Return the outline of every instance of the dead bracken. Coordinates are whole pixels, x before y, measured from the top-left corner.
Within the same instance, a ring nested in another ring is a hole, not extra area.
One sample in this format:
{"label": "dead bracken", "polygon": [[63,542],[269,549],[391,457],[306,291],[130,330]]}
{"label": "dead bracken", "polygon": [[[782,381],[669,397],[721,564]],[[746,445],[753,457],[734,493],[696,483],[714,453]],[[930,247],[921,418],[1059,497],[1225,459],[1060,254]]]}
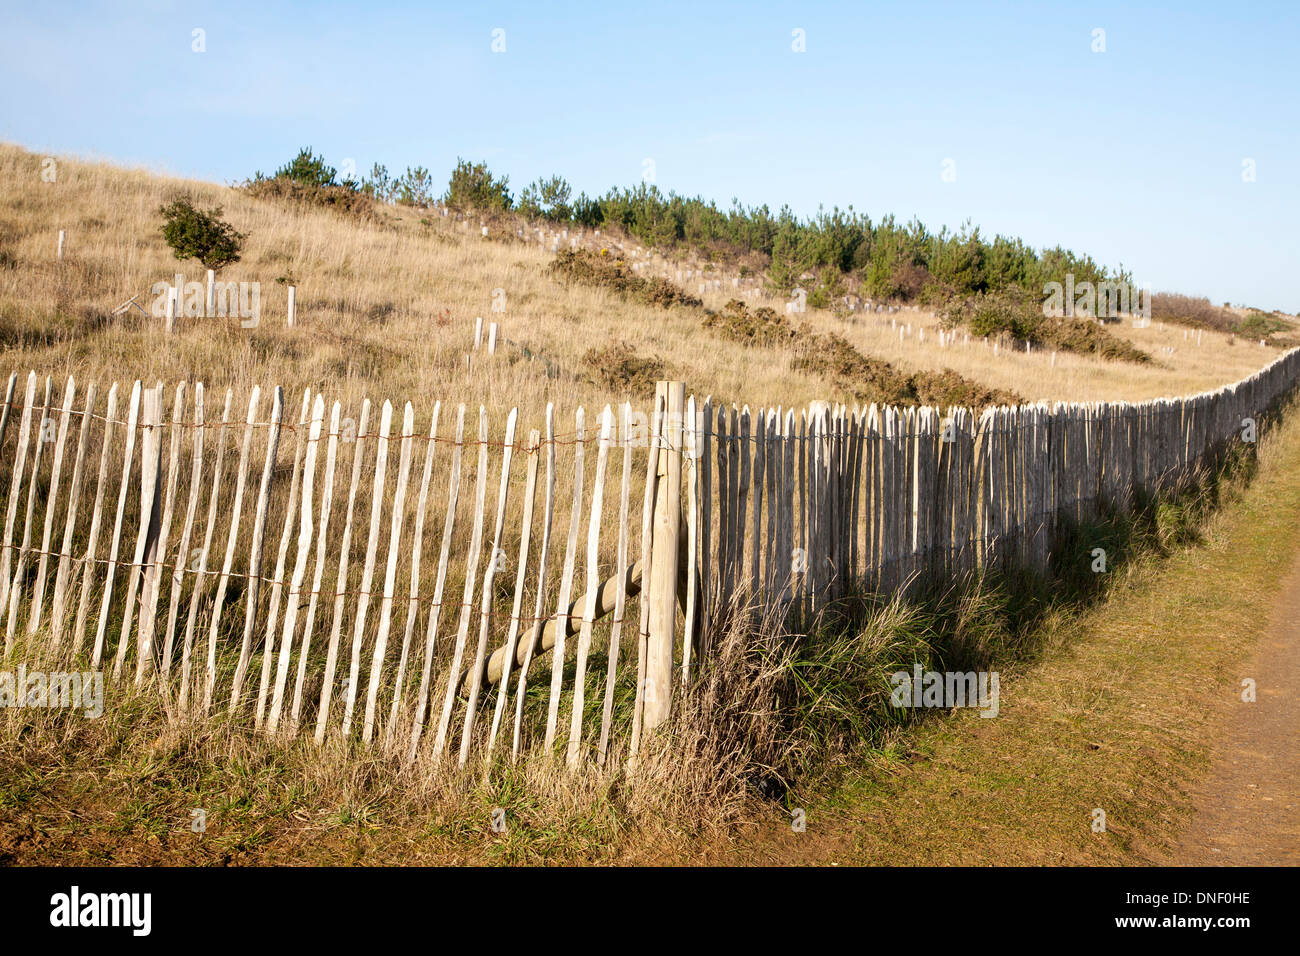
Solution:
{"label": "dead bracken", "polygon": [[573,282],[590,286],[607,288],[628,300],[666,308],[677,305],[699,307],[704,304],[701,300],[686,293],[669,281],[659,277],[645,278],[636,274],[624,260],[587,249],[560,250],[549,268],[550,274],[566,282]]}
{"label": "dead bracken", "polygon": [[732,298],[720,312],[708,315],[702,324],[727,338],[755,346],[793,349],[795,356],[792,367],[828,380],[835,388],[848,393],[857,401],[894,404],[961,405],[976,408],[999,404],[1018,404],[1022,399],[1011,391],[991,388],[968,380],[955,371],[905,373],[885,361],[867,356],[838,334],[813,332],[807,325],[797,327],[770,308],[748,309],[744,302]]}

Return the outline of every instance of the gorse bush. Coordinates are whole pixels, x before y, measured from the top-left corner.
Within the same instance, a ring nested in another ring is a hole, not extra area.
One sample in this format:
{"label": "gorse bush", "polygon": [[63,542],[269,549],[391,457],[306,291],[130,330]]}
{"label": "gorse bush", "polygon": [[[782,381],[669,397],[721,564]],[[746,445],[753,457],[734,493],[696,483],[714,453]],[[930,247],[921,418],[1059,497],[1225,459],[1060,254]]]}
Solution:
{"label": "gorse bush", "polygon": [[940,307],[940,317],[951,327],[965,326],[972,335],[979,337],[1008,338],[1017,343],[1029,343],[1035,347],[1092,355],[1100,358],[1146,364],[1153,360],[1150,355],[1111,333],[1095,321],[1067,316],[1045,316],[1039,301],[1028,291],[1015,286],[963,298],[951,297]]}
{"label": "gorse bush", "polygon": [[188,196],[177,198],[159,208],[163,218],[162,235],[179,260],[197,259],[208,269],[218,270],[226,265],[239,261],[243,241],[247,236],[236,231],[232,225],[221,219],[222,208],[218,207],[205,211],[196,208]]}
{"label": "gorse bush", "polygon": [[656,382],[667,378],[665,362],[655,356],[639,356],[629,342],[616,342],[601,348],[591,348],[582,357],[583,364],[600,384],[611,391],[626,395],[642,396],[653,393]]}
{"label": "gorse bush", "polygon": [[622,260],[580,248],[559,251],[549,270],[550,274],[564,282],[575,282],[587,286],[607,288],[628,300],[667,308],[675,305],[701,307],[701,300],[682,291],[678,286],[660,277],[646,278],[638,275]]}
{"label": "gorse bush", "polygon": [[952,371],[907,373],[882,360],[864,354],[841,336],[817,332],[805,325],[797,328],[782,315],[769,308],[749,309],[741,300],[731,299],[720,312],[707,314],[702,322],[703,327],[729,339],[757,347],[790,349],[793,353],[791,368],[820,378],[859,401],[898,404],[962,405],[977,408],[994,404],[1016,404],[1020,397],[1009,391],[986,388]]}

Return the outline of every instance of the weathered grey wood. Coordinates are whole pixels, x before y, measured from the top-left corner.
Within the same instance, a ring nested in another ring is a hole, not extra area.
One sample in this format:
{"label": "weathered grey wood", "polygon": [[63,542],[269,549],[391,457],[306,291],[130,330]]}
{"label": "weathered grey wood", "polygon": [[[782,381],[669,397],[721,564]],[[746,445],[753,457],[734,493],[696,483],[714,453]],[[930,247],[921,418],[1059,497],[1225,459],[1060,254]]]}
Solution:
{"label": "weathered grey wood", "polygon": [[63,402],[51,473],[49,489],[45,505],[44,525],[38,563],[36,582],[34,586],[27,627],[27,634],[35,634],[41,621],[59,489],[66,442],[76,390],[75,380],[70,376],[64,388]]}
{"label": "weathered grey wood", "polygon": [[685,615],[683,631],[681,679],[684,690],[691,678],[692,652],[698,639],[697,616],[698,612],[697,601],[699,554],[699,482],[700,428],[694,396],[687,399],[684,435],[684,442],[687,453],[684,465],[688,472],[686,480],[687,490],[687,549],[688,559]]}
{"label": "weathered grey wood", "polygon": [[[51,649],[58,650],[66,623],[66,594],[72,572],[73,556],[72,552],[73,538],[76,529],[81,490],[83,485],[85,460],[89,442],[89,434],[98,387],[93,382],[88,385],[79,434],[77,454],[74,465],[59,563],[55,578],[51,617]],[[0,433],[0,445],[4,439]]]}
{"label": "weathered grey wood", "polygon": [[[737,600],[748,600],[765,613],[796,597],[816,612],[857,584],[897,591],[921,575],[949,577],[976,568],[1047,567],[1053,530],[1064,520],[1088,518],[1102,505],[1130,509],[1138,494],[1157,494],[1239,441],[1242,417],[1258,417],[1295,382],[1299,352],[1231,386],[1177,400],[989,408],[978,420],[967,408],[850,408],[813,403],[800,437],[791,411],[737,409],[732,429],[721,416],[715,492],[712,403],[688,422],[685,443],[707,457],[692,461],[687,489],[686,542],[676,560],[688,630],[683,636],[682,675],[706,662],[707,624],[730,566]],[[98,603],[98,652],[113,651],[117,673],[135,645],[137,681],[154,659],[167,676],[184,586],[192,580],[180,690],[185,705],[197,609],[209,603],[207,559],[219,510],[232,538],[242,537],[239,497],[221,488],[231,393],[227,397],[215,472],[205,482],[203,396],[196,387],[195,429],[184,424],[184,382],[175,395],[170,455],[161,447],[161,391],[136,389],[134,418],[119,423],[117,390],[110,393],[93,508],[79,501],[96,413],[92,388],[80,413],[73,381],[56,402],[49,379],[43,409],[34,392],[24,407],[27,438],[11,469],[4,611],[8,646],[20,625],[33,632],[49,619],[53,649],[64,633],[76,578],[81,578],[74,657],[85,634],[91,599]],[[567,639],[576,638],[578,678],[569,717],[566,761],[580,763],[595,620],[613,611],[598,756],[603,764],[613,755],[613,694],[618,685],[619,637],[627,598],[641,591],[643,572],[653,567],[655,499],[670,483],[659,478],[664,441],[661,394],[649,467],[642,560],[628,566],[631,449],[625,446],[618,571],[594,586],[608,449],[603,437],[588,530],[587,589],[544,615],[550,519],[538,563],[535,620],[520,617],[534,548],[532,522],[541,450],[532,442],[512,618],[503,644],[485,661],[493,606],[505,512],[500,506],[488,570],[466,569],[479,606],[479,654],[447,674],[454,709],[469,692],[460,750],[472,739],[483,685],[501,682],[488,739],[491,748],[510,698],[509,678],[519,667],[514,754],[521,738],[526,670],[533,656],[552,650],[552,667],[564,667]],[[294,647],[313,540],[316,544],[314,603],[330,547],[331,461],[319,510],[314,499],[323,402],[317,402],[314,438],[298,444],[267,616],[263,683],[282,724],[291,657],[300,655],[294,708],[306,692],[314,602],[309,607],[300,650]],[[413,434],[403,427],[403,459],[391,516],[382,484],[371,491],[371,503],[390,526],[387,572],[370,680],[385,687],[386,641],[398,577],[409,572],[402,548]],[[422,535],[434,447],[429,444],[418,506],[406,628],[386,740],[405,717],[400,697],[409,642],[423,609],[419,589]],[[632,757],[645,735],[651,601],[646,597],[638,640],[638,693],[628,754]],[[180,444],[192,432],[193,456],[184,530],[172,559],[170,524],[179,506]],[[340,559],[335,630],[364,605],[370,588],[348,589],[349,531]],[[171,562],[173,585],[161,655],[152,648],[161,570]],[[120,560],[125,500],[139,482],[141,500],[133,560]],[[421,702],[427,711],[442,594],[430,606]],[[457,463],[443,542],[440,583],[448,573],[459,471]],[[255,557],[247,570],[226,563],[225,574],[248,578],[244,617],[257,612]],[[105,499],[114,487],[118,504],[106,558],[101,554]],[[220,584],[209,624],[209,661],[213,661],[212,630],[228,641]],[[67,483],[68,434],[73,414],[82,414],[76,464]],[[209,495],[205,546],[191,552],[201,495]],[[554,509],[554,429],[548,444],[548,513]],[[299,521],[292,584],[284,577],[293,522]],[[13,410],[16,375],[0,417],[0,445]],[[65,525],[57,572],[49,566],[58,521]],[[322,690],[318,722],[328,718],[332,671]],[[579,491],[569,533],[576,536],[586,505]],[[370,646],[363,611],[348,625]],[[352,512],[366,460],[355,457]],[[48,619],[43,598],[52,573],[54,598]],[[250,462],[245,452],[235,478],[246,484]],[[566,560],[572,598],[576,544]],[[424,717],[412,722],[412,758]],[[123,454],[119,485],[108,469]],[[286,600],[284,628],[278,618],[279,599]],[[256,512],[272,513],[263,493]],[[503,468],[502,495],[508,494],[508,468]],[[340,431],[331,423],[334,455]],[[250,420],[247,429],[272,426]]]}
{"label": "weathered grey wood", "polygon": [[353,466],[340,553],[332,621],[314,738],[317,745],[323,744],[328,722],[343,621],[355,507],[363,463],[363,441],[367,438],[371,403],[368,398],[363,401],[359,424],[352,443],[354,447]]}
{"label": "weathered grey wood", "polygon": [[[641,536],[641,563],[644,573],[652,566],[653,548],[653,518],[659,478],[659,455],[666,404],[666,383],[658,383],[652,413],[651,433],[648,448]],[[633,719],[629,744],[629,757],[634,758],[639,750],[644,711],[650,611],[648,599],[643,598],[640,603],[636,684]]]}
{"label": "weathered grey wood", "polygon": [[40,465],[44,447],[47,443],[47,422],[53,422],[49,417],[52,398],[52,378],[47,376],[45,382],[44,397],[37,430],[37,438],[32,456],[31,475],[24,518],[24,528],[17,563],[9,593],[4,657],[8,658],[15,637],[21,587],[31,547],[32,532],[36,507],[36,491],[40,484]]}
{"label": "weathered grey wood", "polygon": [[717,466],[718,540],[718,600],[717,613],[725,618],[731,591],[728,569],[730,565],[732,499],[730,493],[730,447],[732,443],[731,432],[727,431],[728,409],[724,406],[717,409],[716,431],[717,441],[716,462]]}
{"label": "weathered grey wood", "polygon": [[[140,622],[140,653],[137,660],[137,685],[143,678],[143,668],[155,653],[155,627],[158,601],[167,560],[167,547],[174,512],[179,473],[180,443],[187,391],[186,384],[183,380],[176,386],[170,427],[167,478],[167,487],[157,539],[155,554],[148,571],[148,587],[143,597],[144,602]],[[161,661],[160,673],[165,682],[172,644],[167,640],[164,649],[167,659]]]}
{"label": "weathered grey wood", "polygon": [[512,609],[505,649],[502,674],[499,683],[487,745],[486,754],[490,757],[500,725],[508,696],[510,671],[513,663],[521,624],[520,620],[526,583],[540,449],[540,432],[535,429],[530,432],[527,442],[526,482],[518,552]]}
{"label": "weathered grey wood", "polygon": [[385,401],[381,414],[378,436],[366,556],[357,604],[341,734],[346,739],[350,733],[360,678],[361,657],[382,522],[388,451],[393,409],[390,401]]}
{"label": "weathered grey wood", "polygon": [[[17,597],[20,592],[30,541],[36,490],[40,483],[39,467],[46,436],[46,428],[52,395],[52,379],[48,375],[45,380],[44,396],[36,416],[35,402],[34,393],[31,402],[25,402],[24,418],[27,425],[35,424],[35,441],[31,448],[31,465],[27,463],[27,444],[21,441],[25,434],[20,434],[20,446],[15,465],[15,485],[19,485],[30,466],[30,477],[27,482],[27,489],[23,537],[18,543],[11,545],[8,537],[13,527],[7,522],[6,531],[4,579],[4,597],[0,599],[0,614],[8,610],[4,657],[9,657],[14,635],[14,619],[17,613]],[[15,516],[18,495],[10,495],[10,518]],[[11,575],[11,558],[14,551],[18,553],[17,564]]]}
{"label": "weathered grey wood", "polygon": [[[632,460],[632,443],[628,438],[631,413],[630,403],[625,403],[622,410],[623,462],[619,512],[619,531],[616,564],[617,593],[608,646],[605,696],[603,701],[600,737],[598,747],[598,764],[603,767],[607,761],[619,658],[621,632],[625,613],[627,590],[622,584],[626,574],[628,558],[630,491]],[[702,462],[707,469],[708,447],[704,445]],[[711,413],[711,409],[706,401],[705,413],[707,422]],[[707,599],[703,606],[707,609]],[[705,555],[707,564],[707,549]]]}
{"label": "weathered grey wood", "polygon": [[714,421],[712,400],[710,396],[705,399],[702,415],[701,444],[698,466],[700,470],[699,490],[700,498],[699,533],[700,566],[699,595],[699,612],[700,624],[699,641],[701,660],[705,659],[710,652],[712,641],[712,609],[714,593],[714,562],[712,522],[713,518],[712,436]]}
{"label": "weathered grey wood", "polygon": [[607,404],[602,413],[596,469],[593,481],[586,561],[587,598],[577,648],[566,765],[571,769],[576,768],[579,762],[585,701],[585,678],[597,609],[597,598],[601,578],[599,568],[599,540],[608,454],[613,426],[613,411]]}
{"label": "weathered grey wood", "polygon": [[735,554],[736,594],[742,607],[750,608],[756,599],[752,589],[752,580],[746,575],[748,526],[747,521],[751,479],[751,456],[753,452],[753,444],[751,436],[751,414],[749,406],[745,404],[739,412],[738,437],[735,443],[738,455],[738,473],[734,508],[735,526],[733,530]]}
{"label": "weathered grey wood", "polygon": [[[301,513],[299,519],[297,550],[285,610],[285,614],[269,714],[266,727],[268,733],[275,733],[278,728],[285,697],[292,657],[298,610],[302,604],[301,591],[305,580],[314,529],[313,506],[316,465],[323,426],[324,398],[318,393],[311,410],[305,460],[302,471],[301,488]],[[271,654],[269,635],[265,655],[269,661]],[[304,633],[303,652],[305,653],[308,635]],[[293,505],[291,494],[290,511]]]}
{"label": "weathered grey wood", "polygon": [[[328,534],[332,507],[341,421],[341,404],[335,401],[331,410],[323,487],[320,505],[313,576],[304,625],[288,730],[289,734],[296,734],[301,715],[301,709],[317,609],[321,592],[327,558]],[[274,714],[268,730],[273,733],[279,729]]]}
{"label": "weathered grey wood", "polygon": [[851,422],[851,440],[852,446],[849,463],[851,488],[849,577],[851,588],[857,589],[861,588],[863,554],[863,546],[861,532],[862,523],[860,513],[862,486],[862,472],[865,438],[865,419],[863,410],[855,406]]}
{"label": "weathered grey wood", "polygon": [[13,400],[18,378],[18,372],[12,372],[7,383],[5,397],[3,403],[0,407],[0,448],[3,448],[4,439],[7,434],[8,425],[11,415]]}
{"label": "weathered grey wood", "polygon": [[483,582],[480,588],[481,599],[479,636],[471,671],[468,695],[458,757],[459,766],[465,767],[468,757],[475,723],[490,629],[492,604],[496,574],[505,557],[501,544],[508,498],[510,471],[513,457],[517,410],[512,408],[507,419],[503,450],[499,491],[490,558],[484,571]]}
{"label": "weathered grey wood", "polygon": [[[512,760],[517,758],[521,744],[522,720],[527,678],[535,647],[534,638],[542,629],[548,564],[549,548],[553,521],[555,489],[555,457],[554,406],[548,402],[545,419],[547,459],[546,476],[546,491],[542,532],[540,543],[532,635],[524,643],[524,658],[520,663],[517,687],[515,696],[516,704],[512,740]],[[504,661],[502,674],[506,674]],[[502,694],[506,690],[503,683]]]}
{"label": "weathered grey wood", "polygon": [[393,499],[393,511],[389,531],[389,556],[383,572],[383,591],[380,601],[380,628],[374,638],[374,648],[370,661],[370,678],[365,699],[365,716],[361,729],[361,741],[368,746],[374,738],[374,723],[380,697],[380,685],[389,642],[389,633],[393,627],[393,601],[395,597],[403,529],[406,525],[406,495],[408,482],[411,477],[411,443],[415,434],[415,410],[408,401],[402,411],[402,443],[399,447],[398,460],[398,479]]}
{"label": "weathered grey wood", "polygon": [[795,503],[796,485],[795,481],[798,446],[793,408],[786,410],[781,432],[782,454],[783,467],[781,477],[782,491],[778,499],[781,503],[781,521],[779,547],[780,561],[778,582],[784,606],[782,610],[783,618],[788,616],[788,609],[794,597],[795,549],[803,544],[795,538]]}
{"label": "weathered grey wood", "polygon": [[99,669],[102,660],[116,572],[118,563],[127,497],[129,489],[141,399],[141,384],[138,379],[133,386],[129,408],[123,465],[114,526],[106,572],[105,582],[91,664],[93,669]]}
{"label": "weathered grey wood", "polygon": [[399,468],[391,519],[388,554],[380,610],[380,622],[372,657],[363,730],[363,743],[369,745],[373,738],[378,702],[379,688],[386,658],[387,644],[391,626],[392,607],[396,591],[396,577],[400,560],[401,537],[405,522],[406,492],[409,480],[414,424],[414,409],[408,401],[404,407],[399,456]]}
{"label": "weathered grey wood", "polygon": [[118,383],[113,383],[108,395],[98,477],[87,546],[83,560],[82,579],[78,610],[74,627],[72,651],[74,657],[79,654],[84,638],[91,597],[91,588],[96,562],[96,553],[107,483],[112,444],[112,431],[118,407]]}
{"label": "weathered grey wood", "polygon": [[483,527],[488,463],[488,421],[486,408],[481,405],[479,419],[478,457],[476,477],[473,525],[456,640],[441,714],[431,754],[436,761],[443,754],[454,706],[473,607],[474,590],[479,570]]}
{"label": "weathered grey wood", "polygon": [[642,733],[652,732],[670,717],[673,688],[673,662],[679,587],[678,582],[679,552],[681,540],[682,435],[685,406],[684,382],[665,382],[665,410],[659,481],[655,503],[652,562],[647,571],[649,582],[644,600],[649,606],[649,616],[646,661],[646,686]]}
{"label": "weathered grey wood", "polygon": [[392,746],[403,702],[407,668],[414,630],[419,618],[419,591],[424,529],[428,504],[428,496],[437,441],[437,429],[442,402],[436,401],[434,406],[416,510],[411,557],[409,588],[403,640],[396,673],[389,719],[385,733],[385,746]]}
{"label": "weathered grey wood", "polygon": [[[131,632],[138,593],[146,593],[151,582],[145,579],[145,571],[150,561],[151,552],[156,546],[159,520],[161,449],[158,433],[162,420],[162,386],[160,382],[156,387],[143,391],[140,430],[141,457],[139,526],[133,560],[127,571],[127,586],[123,620],[114,661],[113,676],[115,680],[120,676],[131,641]],[[137,687],[142,680],[146,661],[143,654],[149,649],[137,646]]]}
{"label": "weathered grey wood", "polygon": [[[279,609],[284,590],[287,556],[299,508],[298,498],[303,477],[302,470],[305,439],[310,428],[311,392],[310,388],[304,390],[303,400],[300,412],[292,426],[295,439],[295,448],[289,495],[285,510],[275,568],[272,576],[270,597],[263,639],[262,655],[254,725],[259,730],[263,725],[268,699],[272,694],[272,668],[276,660],[276,636],[279,623]],[[291,632],[289,646],[292,647]]]}
{"label": "weathered grey wood", "polygon": [[751,418],[752,436],[749,444],[752,449],[752,466],[750,494],[750,510],[752,514],[752,530],[751,534],[749,584],[750,600],[756,614],[760,614],[763,602],[761,557],[763,544],[763,528],[762,524],[767,447],[766,434],[767,413],[760,407]]}
{"label": "weathered grey wood", "polygon": [[27,464],[27,459],[34,408],[36,400],[37,376],[33,370],[28,377],[19,428],[18,441],[11,478],[5,524],[3,544],[0,548],[0,608],[7,607],[11,581],[13,546],[13,535]]}
{"label": "weathered grey wood", "polygon": [[430,701],[433,661],[438,630],[451,540],[454,527],[461,473],[464,431],[465,407],[462,403],[458,408],[456,431],[449,475],[448,502],[445,514],[443,535],[435,588],[428,621],[422,671],[408,754],[408,762],[414,761],[422,733],[425,716]]}
{"label": "weathered grey wood", "polygon": [[210,711],[216,687],[217,647],[221,615],[234,561],[249,461],[260,399],[260,386],[255,385],[251,391],[242,446],[236,474],[236,483],[224,561],[220,576],[209,627],[207,661],[205,671],[202,709],[205,715]]}
{"label": "weathered grey wood", "polygon": [[809,551],[811,544],[809,532],[811,505],[808,482],[808,467],[811,439],[808,430],[808,417],[806,411],[800,411],[799,428],[794,451],[797,461],[798,505],[798,526],[796,538],[799,553],[797,560],[793,562],[793,572],[797,574],[797,584],[792,587],[796,612],[801,624],[808,618],[810,611],[808,600],[808,585]]}
{"label": "weathered grey wood", "polygon": [[565,655],[566,636],[569,629],[570,604],[578,537],[580,528],[584,478],[585,414],[580,406],[575,415],[574,469],[573,492],[561,582],[556,613],[556,639],[553,649],[551,665],[551,678],[544,746],[548,757],[552,753],[558,729],[558,719]]}
{"label": "weathered grey wood", "polygon": [[[179,708],[183,713],[187,710],[191,681],[191,665],[199,600],[204,587],[204,576],[207,572],[207,563],[216,527],[218,503],[222,481],[224,456],[233,400],[233,390],[227,388],[218,433],[217,448],[203,542],[193,569],[194,577],[188,610],[185,636],[182,651],[182,663],[181,686],[178,699]],[[192,556],[186,555],[187,564],[192,561]],[[196,449],[197,456],[202,450]]]}
{"label": "weathered grey wood", "polygon": [[779,438],[780,408],[768,408],[764,425],[765,465],[765,493],[768,503],[768,513],[766,517],[763,550],[762,586],[765,604],[769,606],[775,604],[777,593],[776,581],[777,571],[776,552],[782,506],[779,497],[779,484],[782,467],[782,445]]}
{"label": "weathered grey wood", "polygon": [[[232,680],[228,709],[232,714],[242,702],[243,683],[251,660],[253,634],[255,629],[262,582],[262,559],[265,536],[265,526],[283,416],[284,402],[283,389],[277,386],[273,394],[273,405],[264,464],[254,516],[245,591],[245,618],[239,658]],[[214,613],[214,626],[217,617]]]}
{"label": "weathered grey wood", "polygon": [[896,477],[899,443],[897,410],[891,406],[885,406],[881,411],[879,450],[881,454],[880,483],[880,502],[877,513],[880,524],[880,588],[883,592],[893,590],[897,578],[897,556],[896,528],[898,521],[896,486]]}

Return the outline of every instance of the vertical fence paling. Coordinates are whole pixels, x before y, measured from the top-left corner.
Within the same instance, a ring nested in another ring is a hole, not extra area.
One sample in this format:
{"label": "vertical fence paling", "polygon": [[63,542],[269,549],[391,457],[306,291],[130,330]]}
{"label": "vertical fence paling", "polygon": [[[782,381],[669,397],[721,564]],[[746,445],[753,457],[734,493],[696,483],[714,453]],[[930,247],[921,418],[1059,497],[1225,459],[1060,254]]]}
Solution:
{"label": "vertical fence paling", "polygon": [[[111,657],[113,677],[157,688],[169,713],[190,714],[198,689],[193,661],[195,634],[207,634],[201,696],[205,712],[219,692],[238,713],[251,666],[260,676],[249,722],[268,733],[292,735],[314,705],[318,743],[331,725],[348,742],[359,705],[360,747],[402,739],[406,759],[415,760],[431,708],[431,756],[439,756],[460,713],[457,764],[491,752],[514,694],[511,759],[532,739],[576,768],[587,761],[615,768],[672,715],[675,684],[685,692],[711,664],[719,629],[765,616],[769,639],[811,625],[845,597],[864,590],[888,593],[982,569],[1049,569],[1058,529],[1163,493],[1214,461],[1296,382],[1300,351],[1234,385],[1181,399],[984,409],[811,406],[805,410],[697,402],[680,383],[663,383],[655,395],[648,446],[633,439],[631,406],[601,412],[591,483],[584,481],[585,423],[578,409],[572,437],[557,437],[550,405],[544,431],[527,434],[525,475],[512,472],[517,414],[512,410],[497,441],[487,409],[479,408],[477,467],[467,543],[456,536],[465,412],[460,406],[454,438],[439,436],[437,403],[421,457],[413,405],[404,402],[397,448],[392,447],[393,405],[386,402],[372,435],[369,400],[361,406],[359,430],[334,402],[327,426],[325,396],[306,391],[298,417],[285,422],[281,389],[263,422],[259,387],[250,391],[238,457],[226,455],[236,397],[229,389],[219,418],[200,384],[177,383],[166,416],[164,385],[133,384],[124,408],[114,383],[101,410],[97,386],[29,377],[10,376],[0,412],[0,468],[7,469],[0,590],[7,657],[18,646],[99,665]],[[448,481],[438,566],[424,562],[431,487]],[[626,609],[641,587],[634,680],[622,649]],[[552,539],[557,479],[571,473],[567,535]],[[645,477],[640,561],[632,565],[631,491]],[[529,708],[528,672],[549,651],[550,682]],[[622,446],[617,504],[605,490],[611,454]],[[346,502],[334,485],[349,445],[353,464]],[[271,523],[279,543],[273,570],[262,559]],[[449,578],[463,586],[462,601],[442,606]],[[618,718],[619,687],[630,688],[628,724]],[[421,662],[417,692],[406,686],[411,655]],[[546,470],[540,529],[534,526],[543,457]],[[332,600],[320,601],[327,569],[337,570]],[[208,568],[217,536],[225,543],[221,562]],[[341,690],[336,679],[341,650],[349,659]],[[497,480],[496,510],[488,515],[487,490]],[[425,623],[423,654],[414,634]]]}

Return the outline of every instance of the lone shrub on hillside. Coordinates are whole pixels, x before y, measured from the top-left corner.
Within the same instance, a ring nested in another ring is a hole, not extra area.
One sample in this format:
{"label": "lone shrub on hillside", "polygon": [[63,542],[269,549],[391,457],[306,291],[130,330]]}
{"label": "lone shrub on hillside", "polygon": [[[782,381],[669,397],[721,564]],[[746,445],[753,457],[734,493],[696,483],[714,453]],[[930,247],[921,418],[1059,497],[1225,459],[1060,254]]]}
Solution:
{"label": "lone shrub on hillside", "polygon": [[222,207],[217,207],[206,212],[195,207],[189,197],[180,197],[159,208],[164,220],[162,235],[179,260],[196,258],[208,269],[218,270],[224,266],[239,261],[242,244],[247,235],[238,232],[228,223],[221,219]]}

